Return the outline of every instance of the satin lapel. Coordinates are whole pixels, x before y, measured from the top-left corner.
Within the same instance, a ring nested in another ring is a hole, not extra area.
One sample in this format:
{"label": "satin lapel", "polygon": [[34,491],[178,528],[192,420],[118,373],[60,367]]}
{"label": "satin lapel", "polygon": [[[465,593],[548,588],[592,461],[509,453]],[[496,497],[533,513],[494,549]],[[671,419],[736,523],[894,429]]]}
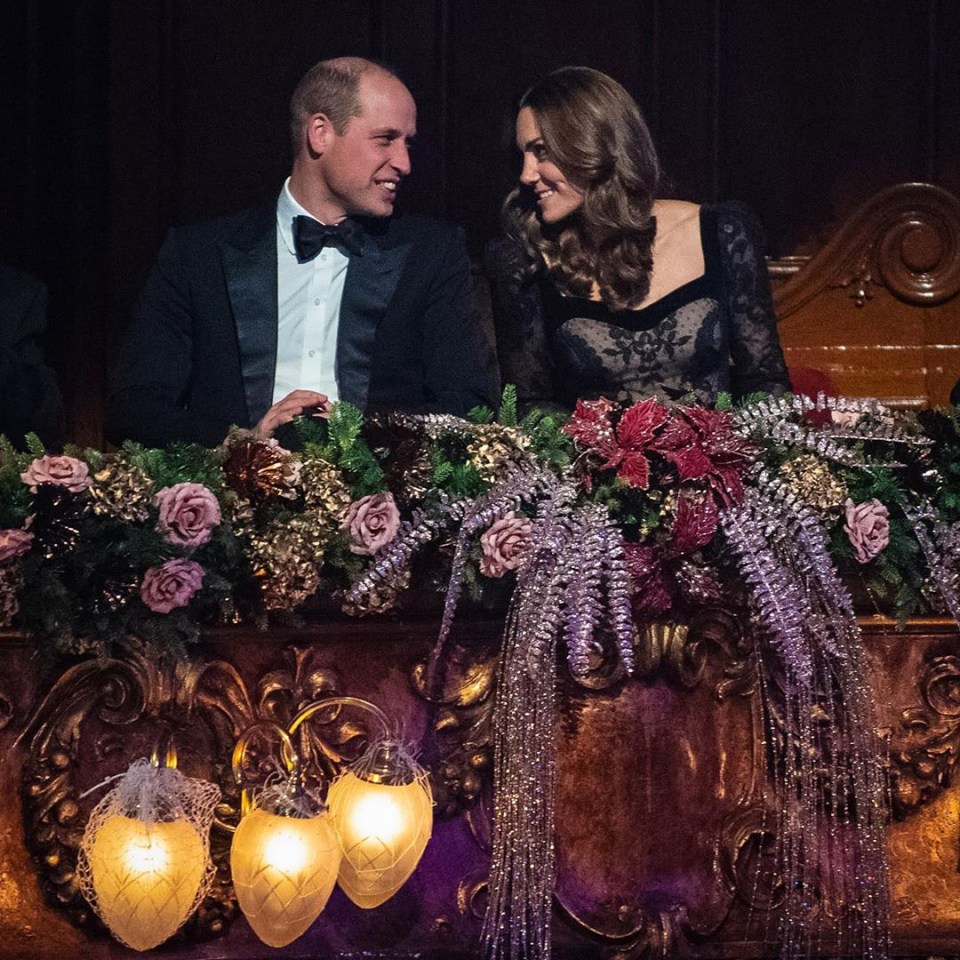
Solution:
{"label": "satin lapel", "polygon": [[337,375],[340,397],[363,410],[366,405],[374,359],[374,350],[377,327],[384,316],[395,292],[412,244],[403,244],[383,249],[369,235],[364,238],[364,251],[362,256],[351,258],[346,278],[340,312],[337,344]]}
{"label": "satin lapel", "polygon": [[250,245],[240,247],[225,241],[220,242],[221,257],[234,318],[240,354],[242,381],[250,424],[257,423],[272,403],[276,365],[278,300],[277,279],[276,227],[272,224]]}

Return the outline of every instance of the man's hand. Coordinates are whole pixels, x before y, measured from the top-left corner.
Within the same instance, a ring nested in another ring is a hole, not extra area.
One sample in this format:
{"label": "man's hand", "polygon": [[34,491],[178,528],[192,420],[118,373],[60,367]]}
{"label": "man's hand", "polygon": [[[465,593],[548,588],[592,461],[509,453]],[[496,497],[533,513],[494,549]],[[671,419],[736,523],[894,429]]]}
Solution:
{"label": "man's hand", "polygon": [[316,391],[296,389],[270,407],[256,426],[253,432],[260,439],[269,439],[278,427],[291,421],[305,411],[314,411],[321,416],[328,416],[330,404],[327,396]]}

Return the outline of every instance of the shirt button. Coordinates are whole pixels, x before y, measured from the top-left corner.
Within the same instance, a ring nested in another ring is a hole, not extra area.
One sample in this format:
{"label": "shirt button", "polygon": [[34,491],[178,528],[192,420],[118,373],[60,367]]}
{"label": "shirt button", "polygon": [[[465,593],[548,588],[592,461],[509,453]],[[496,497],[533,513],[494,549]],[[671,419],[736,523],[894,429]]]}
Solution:
{"label": "shirt button", "polygon": [[312,359],[315,355],[316,351],[312,349],[308,351],[308,356]]}
{"label": "shirt button", "polygon": [[327,255],[322,253],[320,257],[321,261],[326,261],[327,259]]}
{"label": "shirt button", "polygon": [[314,304],[319,306],[321,303],[321,299],[319,298],[315,298],[314,300]]}

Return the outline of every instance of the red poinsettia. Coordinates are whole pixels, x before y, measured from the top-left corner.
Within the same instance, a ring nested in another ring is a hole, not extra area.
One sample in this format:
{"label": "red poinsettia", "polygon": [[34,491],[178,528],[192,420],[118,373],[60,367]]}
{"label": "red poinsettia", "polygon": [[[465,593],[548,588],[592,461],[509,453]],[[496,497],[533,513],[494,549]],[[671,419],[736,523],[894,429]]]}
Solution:
{"label": "red poinsettia", "polygon": [[712,539],[718,525],[719,509],[713,497],[681,495],[678,499],[666,547],[668,553],[673,556],[680,556],[691,553],[708,545]]}
{"label": "red poinsettia", "polygon": [[725,506],[741,502],[743,494],[742,475],[753,461],[755,451],[752,445],[733,431],[732,419],[729,413],[702,407],[686,407],[676,412],[669,422],[657,436],[651,448],[675,466],[680,482],[704,481]]}
{"label": "red poinsettia", "polygon": [[721,593],[719,580],[713,570],[705,566],[696,552],[710,543],[717,528],[719,509],[713,497],[681,494],[676,501],[673,520],[664,539],[651,543],[626,543],[625,548],[628,569],[633,585],[633,611],[638,620],[652,620],[669,610],[679,610],[686,601],[694,602],[720,598]]}
{"label": "red poinsettia", "polygon": [[602,459],[598,469],[615,469],[618,477],[635,487],[646,490],[650,483],[650,462],[646,454],[658,430],[669,417],[669,410],[653,398],[638,402],[626,410],[614,429],[611,416],[617,406],[604,397],[594,401],[578,401],[571,419],[562,429]]}
{"label": "red poinsettia", "polygon": [[638,620],[652,620],[674,607],[674,588],[666,572],[662,550],[654,546],[638,543],[626,543],[625,550],[628,571],[633,587],[632,607]]}
{"label": "red poinsettia", "polygon": [[720,580],[700,551],[713,541],[722,509],[743,500],[743,475],[753,462],[755,451],[750,443],[734,432],[731,414],[697,406],[668,408],[652,397],[631,405],[617,418],[618,407],[606,398],[578,402],[572,418],[564,428],[587,452],[583,482],[590,489],[591,471],[612,471],[629,486],[641,491],[659,488],[661,495],[646,504],[647,511],[652,503],[673,504],[659,511],[664,522],[642,542],[625,544],[628,565],[633,585],[634,614],[641,620],[653,619],[670,610],[720,596]]}
{"label": "red poinsettia", "polygon": [[598,470],[614,469],[619,478],[640,489],[649,489],[654,460],[659,456],[673,467],[676,477],[664,476],[661,482],[686,484],[701,481],[712,491],[723,505],[740,502],[743,492],[742,475],[753,460],[755,451],[751,444],[734,432],[730,413],[697,406],[669,409],[651,397],[630,406],[614,425],[615,404],[603,397],[596,400],[579,400],[571,419],[563,430],[599,458]]}
{"label": "red poinsettia", "polygon": [[639,622],[656,620],[668,611],[674,616],[685,606],[718,600],[722,597],[722,586],[716,571],[694,558],[682,556],[672,556],[660,545],[629,543],[625,545],[628,571],[633,585],[632,609]]}

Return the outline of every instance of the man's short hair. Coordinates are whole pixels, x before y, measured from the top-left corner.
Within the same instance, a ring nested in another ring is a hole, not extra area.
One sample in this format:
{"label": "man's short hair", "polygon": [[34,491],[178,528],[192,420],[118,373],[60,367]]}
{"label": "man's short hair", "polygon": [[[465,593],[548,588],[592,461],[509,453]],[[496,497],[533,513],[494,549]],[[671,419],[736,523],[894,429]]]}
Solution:
{"label": "man's short hair", "polygon": [[303,76],[293,93],[290,104],[290,124],[292,148],[295,156],[303,145],[305,121],[314,114],[323,113],[329,118],[337,134],[342,135],[350,120],[361,113],[359,90],[361,77],[370,71],[388,75],[396,78],[396,73],[383,65],[358,57],[342,57],[318,62]]}

